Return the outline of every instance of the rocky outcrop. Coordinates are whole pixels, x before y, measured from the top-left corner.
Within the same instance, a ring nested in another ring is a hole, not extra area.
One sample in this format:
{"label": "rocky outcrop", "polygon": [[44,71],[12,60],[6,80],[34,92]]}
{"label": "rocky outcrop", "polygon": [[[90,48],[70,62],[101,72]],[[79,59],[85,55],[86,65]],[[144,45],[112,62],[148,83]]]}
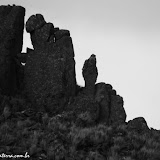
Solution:
{"label": "rocky outcrop", "polygon": [[83,94],[79,94],[75,99],[68,107],[67,113],[69,111],[73,111],[74,115],[75,115],[75,119],[74,122],[79,126],[83,126],[87,127],[85,126],[95,125],[98,119],[99,115],[99,105],[93,98],[82,93]]}
{"label": "rocky outcrop", "polygon": [[31,33],[36,30],[41,28],[42,26],[46,24],[46,21],[45,21],[43,16],[40,14],[35,14],[37,15],[32,15],[28,20],[26,23],[26,31],[30,33]]}
{"label": "rocky outcrop", "polygon": [[73,47],[72,40],[70,36],[69,31],[60,30],[54,27],[52,23],[46,23],[42,15],[38,14],[34,16],[31,16],[28,20],[26,24],[26,30],[31,34],[31,38],[34,50],[29,52],[27,56],[25,68],[25,86],[26,94],[31,102],[35,104],[35,106],[40,106],[47,111],[51,113],[57,113],[67,104],[69,99],[75,95],[76,83],[74,53]]}
{"label": "rocky outcrop", "polygon": [[25,10],[23,7],[19,6],[13,6],[7,5],[9,6],[0,6],[0,56],[0,87],[2,91],[3,94],[10,95],[14,95],[16,91],[20,86],[20,82],[19,75],[22,69],[22,67],[18,60],[17,55],[17,54],[21,53],[23,42],[23,36],[24,22]]}
{"label": "rocky outcrop", "polygon": [[[72,111],[75,113],[75,121],[78,126],[85,126],[94,125],[97,121],[99,117],[99,106],[98,102],[96,102],[94,97],[95,91],[95,84],[98,74],[97,68],[96,65],[96,57],[95,55],[91,55],[89,59],[86,60],[83,67],[82,72],[85,82],[85,87],[80,89],[78,93],[74,98],[71,103],[68,104],[67,109],[67,110]],[[78,90],[78,87],[77,88]]]}
{"label": "rocky outcrop", "polygon": [[96,57],[95,55],[91,55],[89,59],[86,60],[83,67],[82,72],[85,82],[85,87],[80,90],[79,94],[75,97],[73,102],[72,103],[68,105],[69,110],[71,111],[71,110],[75,112],[77,116],[75,117],[82,117],[78,119],[86,119],[84,123],[90,125],[92,121],[92,124],[100,123],[104,123],[108,125],[116,124],[117,125],[125,123],[126,119],[126,115],[125,111],[123,107],[123,98],[116,93],[116,92],[110,84],[101,83],[95,84],[98,74],[97,68],[96,65]]}
{"label": "rocky outcrop", "polygon": [[128,130],[134,131],[138,133],[146,133],[150,131],[150,130],[145,119],[142,117],[136,117],[138,118],[134,118],[133,120],[128,121],[127,126]]}
{"label": "rocky outcrop", "polygon": [[[37,112],[37,110],[42,110],[49,113],[49,115],[57,115],[60,113],[67,111],[66,114],[69,113],[76,119],[74,121],[77,125],[82,126],[93,125],[99,123],[104,123],[108,125],[116,124],[117,125],[126,123],[126,113],[123,106],[124,105],[123,98],[117,94],[117,93],[110,84],[102,83],[96,83],[98,72],[96,64],[96,57],[93,53],[84,63],[82,74],[85,82],[85,86],[80,88],[76,83],[74,52],[72,41],[69,30],[60,29],[51,23],[47,23],[41,14],[32,15],[26,23],[26,30],[29,34],[30,32],[33,49],[27,48],[26,53],[21,53],[23,41],[23,33],[25,9],[19,6],[0,6],[0,86],[0,101],[1,105],[0,110],[0,114],[3,110],[4,106],[2,102],[5,96],[3,95],[12,96],[9,100],[13,110],[16,112],[22,109],[24,105],[19,102],[15,102],[15,98],[18,94],[33,109]],[[142,116],[131,121],[129,121],[127,127],[132,130],[136,130],[139,132],[144,131],[148,131],[148,127],[146,122]],[[16,107],[20,105],[20,109]],[[25,66],[21,64],[22,62]]]}
{"label": "rocky outcrop", "polygon": [[85,87],[78,93],[80,94],[75,95],[76,90],[75,69],[74,55],[72,43],[70,36],[70,32],[67,30],[61,30],[58,28],[54,28],[54,25],[45,21],[42,15],[38,14],[29,18],[26,24],[26,29],[31,35],[31,39],[34,49],[35,50],[28,50],[27,54],[25,70],[25,86],[28,99],[37,106],[41,107],[48,112],[52,114],[60,113],[65,109],[74,111],[78,120],[86,119],[85,122],[87,124],[93,124],[98,122],[104,122],[108,125],[114,123],[124,123],[126,119],[126,115],[123,106],[123,100],[121,96],[116,95],[116,91],[112,89],[111,85],[103,83],[95,84],[97,79],[98,73],[96,62],[96,57],[93,53],[85,62],[82,70],[82,74],[85,82]]}
{"label": "rocky outcrop", "polygon": [[118,95],[111,95],[111,104],[110,102],[111,109],[110,113],[110,117],[109,121],[110,119],[110,124],[115,124],[113,123],[117,124],[120,124],[125,123],[126,119],[126,113],[123,106],[124,102],[122,97]]}
{"label": "rocky outcrop", "polygon": [[93,54],[92,54],[89,59],[86,60],[83,67],[82,72],[83,77],[85,81],[85,91],[86,95],[94,95],[95,89],[95,84],[97,79],[98,73],[98,71],[96,65],[96,56]]}
{"label": "rocky outcrop", "polygon": [[104,83],[98,83],[97,85],[96,83],[95,89],[96,87],[95,91],[96,89],[95,94],[95,101],[99,103],[100,110],[99,117],[99,122],[107,122],[105,123],[109,124],[109,119],[111,110],[110,101],[110,94],[109,94],[112,89],[112,86],[108,85]]}
{"label": "rocky outcrop", "polygon": [[115,90],[114,90],[110,84],[101,83],[97,83],[99,84],[96,84],[95,100],[99,103],[100,109],[99,122],[104,122],[109,125],[114,123],[116,124],[120,124],[124,123],[126,119],[126,115],[125,111],[123,107],[123,98],[121,96],[117,95]]}

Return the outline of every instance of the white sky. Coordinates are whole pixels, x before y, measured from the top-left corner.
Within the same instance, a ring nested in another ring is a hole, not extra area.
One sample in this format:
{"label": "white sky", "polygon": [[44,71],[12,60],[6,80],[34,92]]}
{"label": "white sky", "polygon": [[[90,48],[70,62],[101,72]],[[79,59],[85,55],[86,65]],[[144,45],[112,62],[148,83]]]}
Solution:
{"label": "white sky", "polygon": [[[75,54],[77,81],[79,85],[84,85],[84,81],[82,77],[82,69],[84,61],[89,58],[91,54],[95,54],[97,57],[97,65],[99,73],[97,82],[103,82],[111,84],[118,94],[124,98],[124,105],[127,115],[127,121],[139,116],[143,116],[146,120],[149,126],[160,130],[160,48],[160,0],[78,0],[47,0],[43,1],[39,0],[0,0],[0,5],[14,4],[21,5],[26,8],[26,20],[33,14],[39,13],[43,14],[46,21],[51,22],[57,27],[70,30],[71,35],[73,42]],[[30,36],[25,31],[24,38],[24,45],[23,50],[25,53],[27,47],[31,47]]]}

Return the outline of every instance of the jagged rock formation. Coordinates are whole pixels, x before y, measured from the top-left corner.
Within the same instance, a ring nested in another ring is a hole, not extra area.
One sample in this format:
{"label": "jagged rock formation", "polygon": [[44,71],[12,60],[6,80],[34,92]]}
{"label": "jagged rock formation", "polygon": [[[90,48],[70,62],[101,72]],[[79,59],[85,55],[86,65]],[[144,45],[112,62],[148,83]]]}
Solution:
{"label": "jagged rock formation", "polygon": [[[70,105],[68,106],[69,110],[74,110],[77,116],[75,117],[84,117],[87,119],[86,117],[88,116],[88,120],[85,121],[86,125],[88,122],[88,125],[97,123],[104,123],[108,125],[115,124],[121,124],[125,123],[126,119],[126,115],[125,111],[123,107],[123,98],[120,96],[116,94],[116,92],[110,84],[101,83],[95,84],[97,79],[98,73],[96,65],[96,57],[95,55],[91,55],[89,59],[86,60],[83,67],[82,72],[85,82],[85,87],[79,93],[77,97],[76,95],[74,102]],[[88,112],[88,115],[86,115],[86,112]]]}
{"label": "jagged rock formation", "polygon": [[13,6],[7,5],[9,6],[0,6],[0,87],[2,91],[3,94],[10,95],[14,95],[17,89],[20,88],[20,77],[22,71],[23,73],[23,68],[18,60],[17,54],[21,53],[23,42],[23,36],[24,22],[25,10],[23,7],[19,6]]}
{"label": "jagged rock formation", "polygon": [[97,79],[98,73],[98,71],[96,65],[96,56],[93,54],[92,54],[89,59],[85,61],[82,71],[83,76],[85,81],[85,89],[86,95],[94,95],[95,89],[95,84]]}
{"label": "jagged rock formation", "polygon": [[[16,107],[14,100],[17,94],[22,96],[28,104],[37,111],[39,109],[49,113],[51,115],[62,113],[62,111],[70,111],[74,112],[75,117],[78,124],[85,122],[85,125],[90,124],[104,123],[108,125],[125,123],[126,119],[126,114],[123,105],[123,98],[119,96],[110,84],[102,83],[96,83],[98,72],[96,65],[96,57],[93,53],[85,62],[82,70],[82,74],[85,81],[85,87],[80,88],[76,83],[74,52],[72,41],[69,30],[60,29],[51,23],[47,23],[41,14],[32,15],[26,23],[26,31],[31,34],[31,39],[34,49],[27,48],[26,53],[21,53],[23,41],[23,33],[25,9],[19,6],[0,6],[0,62],[0,101],[4,101],[5,99],[3,95],[12,96],[12,102],[10,99],[11,105],[13,110],[17,111],[20,109]],[[148,130],[148,126],[143,118],[138,118],[128,122],[128,128],[131,129],[135,128],[141,130]],[[0,113],[3,110],[1,102]],[[24,66],[20,63],[25,63],[25,66]]]}
{"label": "jagged rock formation", "polygon": [[115,90],[114,90],[110,84],[101,83],[97,83],[95,87],[96,88],[95,99],[99,104],[100,108],[100,112],[99,119],[100,122],[104,122],[108,124],[120,124],[125,122],[126,120],[126,114],[123,105],[123,98],[121,96],[117,95]]}
{"label": "jagged rock formation", "polygon": [[95,89],[96,87],[95,99],[99,104],[100,110],[99,121],[102,122],[107,122],[105,123],[109,124],[109,120],[111,111],[110,100],[110,93],[112,90],[112,86],[108,84],[102,83],[98,83],[97,85],[96,83]]}
{"label": "jagged rock formation", "polygon": [[47,23],[41,14],[34,15],[29,18],[26,24],[26,31],[31,34],[31,39],[34,49],[27,48],[26,53],[21,53],[23,33],[23,27],[25,8],[15,6],[0,6],[0,100],[0,153],[8,155],[19,155],[25,153],[27,148],[28,159],[122,159],[135,159],[139,160],[144,159],[151,159],[158,160],[160,156],[159,152],[160,148],[160,131],[149,128],[144,118],[140,117],[133,119],[126,123],[126,113],[123,106],[124,105],[123,98],[115,91],[111,85],[102,82],[96,83],[98,72],[96,64],[96,56],[93,54],[85,61],[82,70],[82,75],[86,85],[82,87],[76,84],[74,53],[72,41],[69,30],[62,30],[56,27],[51,23]]}
{"label": "jagged rock formation", "polygon": [[138,118],[134,118],[134,119],[129,121],[127,126],[129,130],[131,130],[135,131],[139,133],[147,133],[149,131],[149,127],[148,127],[147,123],[143,117],[136,117]]}
{"label": "jagged rock formation", "polygon": [[57,113],[67,104],[69,99],[75,95],[76,83],[75,72],[75,68],[74,53],[72,41],[69,31],[64,30],[60,30],[54,27],[52,23],[46,23],[42,15],[38,14],[37,15],[31,16],[28,20],[26,24],[26,29],[31,35],[31,39],[34,49],[34,50],[29,52],[27,56],[25,70],[25,90],[29,100],[37,106],[44,109],[48,112],[53,113],[51,112]]}
{"label": "jagged rock formation", "polygon": [[123,107],[123,98],[121,96],[117,95],[111,95],[111,105],[110,120],[110,124],[115,123],[119,124],[124,123],[126,119],[126,115],[125,111]]}
{"label": "jagged rock formation", "polygon": [[[12,57],[16,58],[16,62],[15,67],[19,63],[20,68],[19,73],[14,71],[11,76],[14,81],[14,83],[8,82],[6,86],[14,86],[16,89],[16,81],[22,81],[20,83],[25,92],[26,98],[30,101],[34,108],[40,109],[44,110],[52,115],[61,112],[65,107],[71,110],[74,110],[77,115],[77,117],[87,113],[90,117],[90,122],[105,122],[106,124],[110,124],[114,122],[125,122],[126,116],[123,106],[123,99],[115,93],[111,86],[104,83],[95,84],[97,79],[98,73],[96,65],[96,56],[92,54],[90,58],[85,61],[82,72],[85,82],[85,87],[81,90],[77,96],[75,95],[76,91],[76,83],[74,53],[72,41],[69,30],[63,30],[54,27],[53,23],[47,23],[41,14],[32,15],[26,23],[26,31],[31,34],[31,39],[34,49],[34,50],[27,48],[27,53],[21,53],[22,46],[24,15],[25,10],[23,8],[14,6],[13,7],[9,6],[7,8],[3,6],[1,9],[1,15],[7,10],[7,14],[1,19],[7,19],[3,22],[2,29],[3,27],[5,32],[8,29],[16,35],[18,40],[12,45],[14,37],[9,34],[9,38],[5,38],[5,44],[9,46],[6,50],[6,54],[12,52],[7,50],[14,47],[16,51],[14,51]],[[21,12],[23,12],[19,21],[10,20],[9,14],[11,14],[17,18]],[[5,27],[15,23],[17,28]],[[13,88],[9,87],[8,93],[12,92]],[[12,62],[12,60],[6,65],[9,66]],[[20,64],[25,62],[25,67]],[[1,89],[6,91],[6,88],[1,87]],[[4,78],[3,73],[1,77]]]}

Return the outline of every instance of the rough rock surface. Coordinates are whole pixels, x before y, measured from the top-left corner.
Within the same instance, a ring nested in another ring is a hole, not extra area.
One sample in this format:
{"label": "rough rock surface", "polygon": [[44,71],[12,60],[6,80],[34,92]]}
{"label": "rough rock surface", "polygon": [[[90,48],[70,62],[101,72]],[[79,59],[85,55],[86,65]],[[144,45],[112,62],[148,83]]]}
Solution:
{"label": "rough rock surface", "polygon": [[149,132],[148,131],[150,130],[145,119],[142,117],[136,117],[138,118],[134,118],[133,120],[128,121],[128,122],[127,126],[129,130],[133,130],[139,133]]}
{"label": "rough rock surface", "polygon": [[20,81],[18,75],[21,69],[21,65],[18,61],[17,58],[17,54],[21,53],[23,42],[23,36],[24,22],[25,10],[23,7],[19,6],[11,6],[7,5],[9,6],[0,6],[0,88],[2,89],[2,93],[5,94],[10,95],[14,95],[16,91],[19,86]]}
{"label": "rough rock surface", "polygon": [[117,123],[115,124],[120,124],[125,122],[126,120],[126,113],[123,107],[124,102],[122,97],[118,95],[111,95],[111,101],[110,105],[111,109],[110,113],[110,117],[109,121],[110,119],[110,124]]}
{"label": "rough rock surface", "polygon": [[75,118],[76,116],[75,122],[77,122],[77,125],[81,126],[81,124],[82,126],[84,122],[86,126],[90,125],[94,125],[98,119],[99,115],[99,105],[93,98],[82,93],[83,94],[79,94],[75,99],[73,103],[69,105],[69,111],[73,111],[75,114]]}
{"label": "rough rock surface", "polygon": [[75,110],[76,115],[80,113],[84,116],[86,110],[90,116],[91,114],[90,118],[92,122],[104,123],[108,125],[115,124],[120,124],[125,123],[126,118],[126,114],[124,109],[123,106],[123,98],[118,95],[117,94],[110,84],[101,83],[95,84],[98,74],[97,68],[96,65],[96,59],[95,55],[91,55],[89,59],[86,60],[83,67],[82,72],[85,82],[85,86],[80,92],[77,97],[75,97],[74,103],[70,105],[70,110]]}
{"label": "rough rock surface", "polygon": [[45,23],[46,25],[46,21],[45,21],[43,16],[40,14],[35,14],[37,15],[32,15],[28,20],[26,23],[26,31],[30,33],[36,30],[37,29],[41,28]]}
{"label": "rough rock surface", "polygon": [[[76,84],[75,63],[73,46],[69,31],[56,27],[56,29],[52,23],[47,23],[41,14],[32,15],[26,23],[26,29],[29,34],[30,32],[32,44],[34,49],[27,48],[27,53],[21,53],[23,41],[23,33],[25,9],[19,6],[0,6],[0,106],[0,113],[5,110],[5,95],[6,93],[11,105],[12,111],[17,112],[20,110],[24,109],[24,102],[27,102],[28,108],[32,109],[37,113],[38,108],[46,111],[51,115],[57,115],[63,112],[68,115],[69,114],[71,118],[75,118],[75,123],[80,126],[86,126],[104,122],[108,125],[125,123],[126,119],[126,114],[123,105],[123,98],[119,96],[110,84],[102,83],[95,84],[97,79],[98,73],[96,65],[96,56],[92,54],[85,62],[82,70],[82,74],[85,82],[85,87],[81,87]],[[140,117],[128,122],[127,127],[138,132],[148,131],[149,129],[144,118]],[[17,94],[21,97],[22,101],[17,101],[16,98]],[[24,66],[20,63],[25,63],[25,66]]]}
{"label": "rough rock surface", "polygon": [[95,84],[97,79],[98,73],[98,71],[96,65],[96,56],[93,54],[92,54],[89,59],[86,60],[83,67],[82,72],[85,82],[85,91],[86,95],[94,95],[95,89]]}
{"label": "rough rock surface", "polygon": [[70,32],[67,30],[59,30],[55,31],[54,29],[55,39],[56,41],[60,39],[65,36],[70,36]]}
{"label": "rough rock surface", "polygon": [[27,56],[26,64],[25,69],[25,88],[29,99],[37,105],[43,107],[47,111],[56,113],[63,108],[68,101],[71,96],[72,98],[75,94],[76,85],[75,70],[74,52],[73,47],[72,40],[68,33],[69,31],[59,30],[55,29],[57,30],[59,39],[55,37],[55,32],[53,24],[45,22],[43,16],[38,15],[34,16],[31,16],[28,20],[26,24],[27,31],[31,33],[31,38],[34,50],[29,52]]}
{"label": "rough rock surface", "polygon": [[82,72],[85,82],[85,86],[74,99],[72,103],[68,105],[68,109],[69,107],[71,112],[73,110],[76,115],[76,120],[77,125],[82,126],[95,125],[99,117],[99,105],[97,101],[96,103],[94,96],[95,88],[95,84],[98,74],[97,68],[96,65],[96,57],[95,55],[91,55],[89,59],[86,60],[83,67]]}
{"label": "rough rock surface", "polygon": [[95,96],[95,102],[96,100],[99,104],[100,109],[99,118],[99,122],[107,122],[105,123],[109,124],[110,108],[110,99],[109,90],[112,90],[112,86],[108,87],[106,87],[110,85],[108,85],[104,83],[98,83],[97,85],[96,83],[95,89],[96,87],[95,91],[96,89]]}
{"label": "rough rock surface", "polygon": [[101,83],[97,83],[95,87],[96,89],[95,96],[95,100],[99,103],[100,109],[99,118],[99,122],[105,122],[107,124],[111,124],[115,123],[117,124],[124,123],[126,119],[126,115],[125,111],[123,107],[123,98],[118,95],[116,95],[116,91],[114,90],[113,89],[111,85],[109,84]]}

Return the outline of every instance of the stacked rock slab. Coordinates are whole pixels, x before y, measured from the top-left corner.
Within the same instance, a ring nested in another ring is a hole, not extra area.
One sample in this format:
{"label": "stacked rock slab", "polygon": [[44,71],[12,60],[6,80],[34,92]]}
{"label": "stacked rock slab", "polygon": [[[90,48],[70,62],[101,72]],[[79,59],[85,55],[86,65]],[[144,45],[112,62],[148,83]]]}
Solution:
{"label": "stacked rock slab", "polygon": [[32,103],[41,108],[45,108],[46,111],[52,113],[57,113],[68,103],[69,99],[75,95],[76,83],[75,68],[74,53],[72,41],[69,31],[65,30],[61,30],[58,28],[54,28],[53,23],[46,23],[42,15],[38,14],[30,17],[26,24],[26,30],[30,33],[31,37],[32,45],[33,43],[34,51],[30,50],[27,56],[25,68],[25,86],[26,94],[28,98]]}
{"label": "stacked rock slab", "polygon": [[2,91],[3,94],[10,95],[14,95],[16,91],[19,86],[19,72],[21,69],[21,65],[18,61],[17,58],[17,54],[21,53],[23,42],[23,36],[24,22],[25,10],[23,7],[19,6],[11,6],[7,5],[9,6],[0,6],[0,87]]}

